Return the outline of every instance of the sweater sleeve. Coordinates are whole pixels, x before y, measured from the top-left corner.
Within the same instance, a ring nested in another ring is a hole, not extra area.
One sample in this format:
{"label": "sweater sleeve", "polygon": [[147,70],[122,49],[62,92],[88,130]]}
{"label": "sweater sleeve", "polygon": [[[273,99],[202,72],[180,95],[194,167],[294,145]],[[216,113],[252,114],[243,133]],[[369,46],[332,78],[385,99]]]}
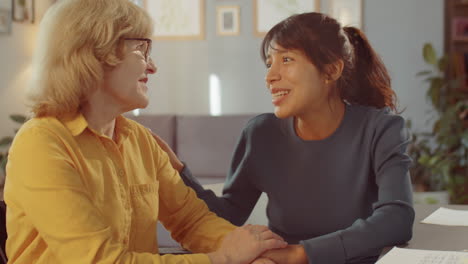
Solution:
{"label": "sweater sleeve", "polygon": [[219,216],[229,221],[233,224],[239,226],[243,225],[251,213],[261,193],[254,185],[250,183],[250,175],[251,171],[248,169],[249,157],[249,148],[247,145],[248,138],[244,130],[238,142],[233,156],[225,185],[223,191],[223,195],[219,198],[213,191],[205,189],[191,173],[186,165],[180,174],[185,184],[193,188],[200,199],[204,200],[207,204],[210,210],[214,212]]}
{"label": "sweater sleeve", "polygon": [[412,192],[409,174],[410,158],[405,152],[409,141],[403,118],[393,115],[384,115],[377,118],[371,151],[372,165],[371,172],[375,178],[375,182],[378,187],[378,201],[373,204],[373,213],[366,219],[358,219],[350,226],[341,230],[308,240],[301,241],[311,264],[339,264],[355,261],[370,256],[378,256],[383,247],[405,243],[412,238],[412,227],[414,219],[414,210],[412,206]]}

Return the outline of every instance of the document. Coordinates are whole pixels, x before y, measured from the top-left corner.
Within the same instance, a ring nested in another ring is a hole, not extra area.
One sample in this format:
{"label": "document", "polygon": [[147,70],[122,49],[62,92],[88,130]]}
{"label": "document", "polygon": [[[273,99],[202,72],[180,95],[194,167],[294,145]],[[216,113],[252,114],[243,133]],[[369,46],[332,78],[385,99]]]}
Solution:
{"label": "document", "polygon": [[159,250],[159,254],[163,255],[168,254],[172,254],[176,255],[181,254],[191,254],[191,252],[187,250],[180,247],[160,247]]}
{"label": "document", "polygon": [[468,226],[468,210],[458,210],[441,207],[435,211],[430,215],[420,222],[422,223],[451,226]]}
{"label": "document", "polygon": [[379,260],[375,264],[439,264],[468,264],[468,252],[448,251],[439,251],[427,250],[411,249],[399,248],[395,247],[391,250]]}

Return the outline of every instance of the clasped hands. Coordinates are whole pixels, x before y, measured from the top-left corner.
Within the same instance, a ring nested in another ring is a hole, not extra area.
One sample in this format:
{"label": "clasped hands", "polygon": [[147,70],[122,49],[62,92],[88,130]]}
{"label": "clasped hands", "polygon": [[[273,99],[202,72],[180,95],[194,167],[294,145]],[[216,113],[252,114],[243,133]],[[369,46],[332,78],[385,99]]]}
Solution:
{"label": "clasped hands", "polygon": [[213,264],[221,263],[240,264],[245,264],[249,263],[254,264],[276,264],[289,263],[290,258],[286,258],[295,246],[289,246],[282,237],[271,231],[268,227],[259,225],[247,225],[237,228],[225,237],[218,251],[209,254]]}

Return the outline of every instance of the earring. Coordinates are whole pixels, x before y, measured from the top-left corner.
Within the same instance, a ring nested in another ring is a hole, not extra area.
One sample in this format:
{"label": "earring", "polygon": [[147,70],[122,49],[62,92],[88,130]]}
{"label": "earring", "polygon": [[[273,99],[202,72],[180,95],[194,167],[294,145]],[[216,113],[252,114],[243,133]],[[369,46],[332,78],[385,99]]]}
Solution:
{"label": "earring", "polygon": [[327,84],[329,84],[329,79],[325,79],[325,84],[329,85]]}

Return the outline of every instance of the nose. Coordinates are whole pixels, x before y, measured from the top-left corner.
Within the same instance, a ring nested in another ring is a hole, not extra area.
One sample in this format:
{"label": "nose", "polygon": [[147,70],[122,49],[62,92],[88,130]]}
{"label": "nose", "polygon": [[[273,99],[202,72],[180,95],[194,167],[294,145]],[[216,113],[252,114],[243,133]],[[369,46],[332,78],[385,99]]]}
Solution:
{"label": "nose", "polygon": [[278,67],[274,64],[271,64],[271,65],[266,74],[265,79],[267,86],[267,87],[272,84],[276,81],[280,80],[281,79],[281,75],[280,75]]}
{"label": "nose", "polygon": [[157,67],[151,57],[148,58],[146,73],[151,74],[155,74],[157,71]]}

